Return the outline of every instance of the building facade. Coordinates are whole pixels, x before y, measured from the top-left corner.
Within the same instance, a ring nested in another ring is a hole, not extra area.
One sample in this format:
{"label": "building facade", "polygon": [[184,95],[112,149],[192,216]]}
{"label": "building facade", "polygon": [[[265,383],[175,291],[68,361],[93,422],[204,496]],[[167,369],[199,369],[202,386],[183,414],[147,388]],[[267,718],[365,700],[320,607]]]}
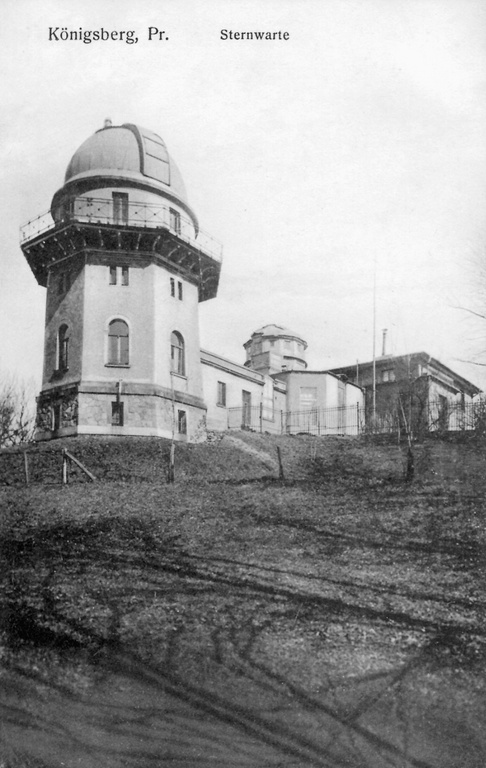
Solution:
{"label": "building facade", "polygon": [[207,431],[240,428],[269,432],[356,433],[358,422],[351,424],[345,413],[364,402],[361,387],[328,371],[307,371],[305,339],[288,329],[271,323],[255,331],[244,345],[247,360],[243,366],[218,354],[200,349],[198,303],[216,297],[222,258],[221,245],[200,230],[198,219],[189,203],[182,177],[161,136],[132,123],[115,126],[108,121],[81,145],[70,160],[62,187],[53,196],[50,210],[22,227],[21,248],[38,282],[46,288],[43,379],[37,406],[37,440],[74,435],[146,435],[193,441],[205,440]]}
{"label": "building facade", "polygon": [[[364,402],[362,388],[328,371],[308,371],[305,355],[308,344],[302,336],[283,326],[269,324],[255,331],[244,345],[246,353],[245,371],[259,377],[260,391],[253,394],[231,383],[231,391],[235,393],[228,413],[228,427],[241,427],[281,434],[297,434],[302,432],[315,435],[338,434],[357,434],[361,431],[364,417]],[[208,421],[212,408],[209,403],[208,408]]]}
{"label": "building facade", "polygon": [[365,391],[366,422],[377,431],[391,431],[398,427],[419,436],[423,431],[460,429],[468,406],[481,391],[478,387],[427,353],[420,352],[402,356],[383,355],[374,361],[333,369],[333,373],[359,385]]}
{"label": "building facade", "polygon": [[206,418],[200,357],[198,304],[216,296],[221,264],[221,246],[200,231],[197,217],[189,205],[182,178],[161,137],[132,123],[113,127],[109,121],[77,150],[67,168],[64,185],[53,197],[50,212],[23,227],[21,247],[36,278],[47,289],[43,378],[37,413],[37,440],[76,434],[153,435],[193,440],[204,439]]}

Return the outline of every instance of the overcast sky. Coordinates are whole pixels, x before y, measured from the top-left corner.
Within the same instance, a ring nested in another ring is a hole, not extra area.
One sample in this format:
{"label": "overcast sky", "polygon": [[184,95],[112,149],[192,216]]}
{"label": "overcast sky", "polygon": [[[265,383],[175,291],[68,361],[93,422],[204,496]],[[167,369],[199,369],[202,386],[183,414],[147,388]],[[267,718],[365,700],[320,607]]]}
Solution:
{"label": "overcast sky", "polygon": [[[486,363],[486,325],[458,307],[486,308],[486,275],[481,286],[480,271],[486,252],[486,5],[485,0],[204,0],[84,0],[79,4],[55,0],[3,0],[0,33],[1,85],[0,242],[0,369],[41,380],[45,290],[38,287],[19,249],[19,225],[47,210],[74,151],[110,117],[114,124],[134,122],[160,133],[183,174],[190,202],[204,228],[224,244],[224,261],[218,297],[200,306],[202,347],[244,362],[243,342],[263,323],[287,325],[308,340],[308,365],[317,370],[372,359],[373,277],[376,268],[377,349],[381,352],[381,328],[388,327],[388,351],[397,354],[424,350],[485,388],[486,370],[460,361],[476,359]],[[60,41],[49,40],[49,28],[135,30],[139,43]],[[221,29],[237,31],[289,31],[289,40],[264,41],[221,40]],[[165,31],[169,40],[148,42],[149,25]]]}

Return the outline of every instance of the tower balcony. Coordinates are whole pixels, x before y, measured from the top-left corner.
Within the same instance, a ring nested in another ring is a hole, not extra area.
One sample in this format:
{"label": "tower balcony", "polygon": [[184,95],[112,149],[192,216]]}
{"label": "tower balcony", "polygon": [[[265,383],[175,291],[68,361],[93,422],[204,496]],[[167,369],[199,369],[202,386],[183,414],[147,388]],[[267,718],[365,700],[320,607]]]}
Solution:
{"label": "tower balcony", "polygon": [[222,259],[222,244],[201,229],[195,230],[193,222],[172,207],[150,203],[126,201],[122,206],[114,204],[113,199],[82,196],[69,199],[69,205],[64,205],[53,213],[49,211],[26,223],[20,230],[20,242],[22,250],[39,284],[46,286],[48,270],[56,262],[87,250],[120,251],[133,254],[149,254],[169,267],[184,272],[198,284],[201,302],[216,295]]}

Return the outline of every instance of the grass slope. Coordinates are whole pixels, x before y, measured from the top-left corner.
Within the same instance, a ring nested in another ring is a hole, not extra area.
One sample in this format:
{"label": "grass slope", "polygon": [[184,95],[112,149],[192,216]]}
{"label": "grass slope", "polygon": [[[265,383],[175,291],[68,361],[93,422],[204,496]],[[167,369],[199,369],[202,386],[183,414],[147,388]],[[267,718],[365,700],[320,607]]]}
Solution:
{"label": "grass slope", "polygon": [[[101,481],[62,487],[50,484],[1,488],[2,659],[0,703],[4,713],[0,750],[3,768],[75,766],[208,766],[305,766],[471,768],[485,764],[485,618],[484,445],[428,443],[416,449],[417,480],[410,485],[402,481],[406,459],[398,446],[379,446],[347,438],[276,437],[237,432],[207,445],[176,445],[176,484],[164,482],[168,445],[165,441],[76,439],[64,443]],[[278,481],[277,446],[281,451],[286,481]],[[37,446],[35,453],[49,452],[53,446]]]}

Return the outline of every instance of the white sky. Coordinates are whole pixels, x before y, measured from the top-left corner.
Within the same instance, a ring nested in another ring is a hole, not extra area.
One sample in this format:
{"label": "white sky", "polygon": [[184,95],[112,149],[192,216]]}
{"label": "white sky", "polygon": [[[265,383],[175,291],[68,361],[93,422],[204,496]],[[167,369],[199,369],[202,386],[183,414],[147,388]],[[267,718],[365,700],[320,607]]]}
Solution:
{"label": "white sky", "polygon": [[[218,298],[201,305],[201,346],[243,362],[243,344],[257,327],[270,322],[288,326],[307,339],[309,367],[321,369],[372,359],[373,264],[377,274],[377,350],[383,326],[388,328],[388,351],[397,354],[424,350],[486,388],[486,370],[461,363],[486,349],[486,322],[478,323],[457,305],[480,309],[486,294],[479,277],[486,250],[486,3],[482,0],[188,0],[84,0],[80,3],[58,0],[3,0],[0,33],[1,98],[0,227],[0,368],[41,381],[45,290],[38,287],[19,249],[19,225],[47,210],[73,153],[109,116],[115,125],[132,121],[160,133],[182,172],[190,200],[203,228],[223,242],[225,255]],[[48,41],[48,27],[137,30],[139,44]],[[221,41],[220,29],[290,31],[289,41]],[[146,40],[149,25],[165,30],[170,40],[160,43]]]}

